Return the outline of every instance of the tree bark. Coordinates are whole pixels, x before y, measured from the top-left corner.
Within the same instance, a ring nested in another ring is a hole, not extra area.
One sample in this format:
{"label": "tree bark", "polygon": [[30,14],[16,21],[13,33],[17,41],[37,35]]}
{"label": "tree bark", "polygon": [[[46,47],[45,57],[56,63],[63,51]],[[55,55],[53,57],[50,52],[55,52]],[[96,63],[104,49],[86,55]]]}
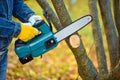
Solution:
{"label": "tree bark", "polygon": [[101,12],[103,22],[106,35],[108,47],[110,58],[111,66],[111,70],[112,68],[113,70],[118,62],[118,58],[119,60],[118,55],[118,43],[117,36],[114,23],[113,20],[111,11],[110,2],[109,0],[98,0]]}
{"label": "tree bark", "polygon": [[43,10],[47,11],[48,15],[50,18],[50,19],[54,26],[57,30],[61,30],[63,27],[60,22],[60,21],[57,17],[57,16],[54,12],[50,6],[47,2],[46,0],[36,0],[40,6]]}
{"label": "tree bark", "polygon": [[102,75],[104,74],[100,75],[102,74],[100,74],[97,76],[95,80],[120,80],[120,73],[119,75],[120,69],[120,60],[117,65],[114,69],[109,72],[109,74]]}
{"label": "tree bark", "polygon": [[102,33],[101,32],[100,25],[98,17],[97,2],[97,0],[89,0],[90,11],[93,18],[92,26],[92,30],[93,32],[94,38],[96,49],[98,64],[99,68],[99,72],[102,74],[107,74],[108,73],[107,64],[106,57],[103,45]]}
{"label": "tree bark", "polygon": [[120,58],[120,8],[119,10],[120,5],[120,1],[118,0],[113,0],[114,15],[115,21],[115,22],[118,33],[119,47],[118,45],[119,49],[119,60]]}

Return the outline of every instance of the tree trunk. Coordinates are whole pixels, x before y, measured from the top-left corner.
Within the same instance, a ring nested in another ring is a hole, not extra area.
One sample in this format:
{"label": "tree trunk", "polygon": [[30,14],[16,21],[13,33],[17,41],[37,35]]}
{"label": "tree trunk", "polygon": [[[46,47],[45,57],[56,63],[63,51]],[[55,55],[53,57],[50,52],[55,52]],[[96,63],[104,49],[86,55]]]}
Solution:
{"label": "tree trunk", "polygon": [[[72,51],[74,55],[78,65],[78,71],[83,80],[93,80],[93,78],[95,78],[97,74],[97,72],[94,66],[91,61],[88,57],[86,51],[82,42],[81,38],[79,37],[81,45],[76,48],[73,48],[69,42],[69,38],[66,39],[66,42]],[[72,21],[70,17],[64,4],[63,0],[56,0],[58,1],[54,0],[51,0],[56,11],[62,25],[65,26],[71,23]],[[79,36],[77,33],[75,34]]]}
{"label": "tree trunk", "polygon": [[97,4],[97,0],[89,0],[90,11],[93,18],[92,27],[94,38],[96,49],[98,64],[99,68],[99,72],[102,74],[107,74],[108,72],[107,68],[107,64],[106,61],[107,63],[105,53],[103,45],[102,33],[101,32],[100,25],[98,17]]}
{"label": "tree trunk", "polygon": [[98,0],[101,12],[103,22],[106,35],[108,47],[110,58],[111,66],[111,70],[115,68],[115,67],[118,62],[118,58],[119,60],[118,55],[118,43],[117,36],[114,23],[113,21],[111,9],[110,5],[110,1],[108,0]]}
{"label": "tree trunk", "polygon": [[120,8],[120,1],[118,0],[113,0],[114,15],[115,21],[115,22],[118,33],[119,46],[119,60],[120,58],[120,11],[119,6]]}

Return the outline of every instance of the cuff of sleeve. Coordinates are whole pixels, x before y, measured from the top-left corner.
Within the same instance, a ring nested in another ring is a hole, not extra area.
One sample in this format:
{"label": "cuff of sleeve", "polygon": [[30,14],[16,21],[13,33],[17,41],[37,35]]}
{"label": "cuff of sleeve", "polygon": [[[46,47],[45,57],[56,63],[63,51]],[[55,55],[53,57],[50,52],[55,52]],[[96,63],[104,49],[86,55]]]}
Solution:
{"label": "cuff of sleeve", "polygon": [[26,18],[28,23],[30,17],[36,14],[33,13],[31,14],[29,14]]}
{"label": "cuff of sleeve", "polygon": [[21,26],[20,23],[15,22],[15,24],[14,35],[12,36],[17,37],[18,36],[21,30]]}

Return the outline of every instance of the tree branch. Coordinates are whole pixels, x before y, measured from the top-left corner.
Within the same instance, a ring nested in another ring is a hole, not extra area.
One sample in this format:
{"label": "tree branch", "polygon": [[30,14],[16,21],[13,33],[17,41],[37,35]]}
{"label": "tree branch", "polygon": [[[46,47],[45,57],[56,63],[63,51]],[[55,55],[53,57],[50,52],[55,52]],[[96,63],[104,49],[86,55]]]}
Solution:
{"label": "tree branch", "polygon": [[101,32],[100,25],[98,17],[97,4],[96,6],[97,2],[96,0],[89,0],[90,11],[93,18],[92,28],[93,32],[94,38],[96,49],[98,64],[99,68],[99,72],[102,74],[107,74],[108,73],[107,64],[106,57],[103,45],[102,33]]}
{"label": "tree branch", "polygon": [[[95,78],[97,74],[97,72],[94,66],[91,61],[88,57],[85,49],[81,39],[79,35],[76,33],[79,37],[80,39],[80,46],[76,48],[73,48],[69,42],[69,38],[66,39],[66,42],[72,51],[74,55],[78,65],[78,71],[80,75],[83,79],[84,80],[84,79],[87,80],[93,80],[94,76]],[[61,23],[62,23],[63,26],[65,26],[71,23],[72,21],[68,13],[64,4],[63,0],[51,0],[55,9],[57,13]]]}
{"label": "tree branch", "polygon": [[120,71],[120,59],[116,67],[114,67],[116,68],[112,70],[109,75],[110,77],[108,78],[114,78],[112,79],[116,80],[120,79],[120,73],[119,75]]}
{"label": "tree branch", "polygon": [[120,78],[120,73],[119,75],[120,69],[120,60],[117,65],[114,69],[109,72],[109,74],[103,74],[105,75],[101,74],[98,74],[95,80],[119,80]]}
{"label": "tree branch", "polygon": [[58,19],[56,15],[50,6],[47,2],[46,0],[36,0],[43,10],[47,11],[48,15],[49,15],[50,19],[57,30],[59,30],[63,28],[61,24],[59,19]]}
{"label": "tree branch", "polygon": [[108,47],[109,52],[110,56],[111,68],[112,69],[117,65],[118,61],[118,45],[117,47],[118,43],[117,36],[114,23],[113,20],[111,11],[110,2],[109,0],[98,0],[101,12],[103,22],[106,35]]}
{"label": "tree branch", "polygon": [[115,22],[118,33],[119,45],[119,60],[120,58],[120,8],[119,10],[120,5],[120,1],[118,0],[113,0],[114,15],[115,21]]}

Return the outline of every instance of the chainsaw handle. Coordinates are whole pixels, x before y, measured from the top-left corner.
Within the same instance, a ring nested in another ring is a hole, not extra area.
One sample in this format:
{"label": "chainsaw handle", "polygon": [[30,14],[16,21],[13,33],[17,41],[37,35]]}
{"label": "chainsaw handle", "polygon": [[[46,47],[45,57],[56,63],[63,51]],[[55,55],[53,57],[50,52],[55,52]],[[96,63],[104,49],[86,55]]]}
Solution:
{"label": "chainsaw handle", "polygon": [[[22,41],[22,40],[19,39],[15,41],[15,48],[22,46],[24,46],[27,42]],[[41,31],[40,26],[41,24],[42,26],[42,22],[43,21],[40,20],[36,21],[36,23],[32,26],[34,27],[40,31]]]}
{"label": "chainsaw handle", "polygon": [[[41,34],[40,34],[36,36],[34,36],[36,37],[32,39],[27,42],[24,42],[20,40],[21,39],[16,40],[15,45],[15,51],[18,56],[21,63],[24,64],[32,60],[34,56],[35,57],[38,56],[42,54],[47,50],[50,50],[51,49],[53,45],[53,41],[51,39],[54,39],[53,34],[53,32],[51,32],[50,27],[42,20],[38,21],[32,26],[34,27],[40,31],[41,31]],[[39,45],[42,45],[40,46],[37,46],[37,47],[42,48],[40,47],[43,46],[42,49],[37,49],[36,50],[36,45],[38,44],[39,42]],[[37,50],[37,54],[35,51],[32,51],[34,49],[34,47],[36,51]],[[55,46],[57,45],[56,43]],[[52,41],[52,43],[50,42]],[[32,52],[31,54],[31,50]]]}
{"label": "chainsaw handle", "polygon": [[44,20],[40,20],[36,22],[33,26],[34,27],[40,31],[41,31],[41,33],[45,34],[49,32],[51,32],[50,26],[49,28],[48,26],[45,22]]}
{"label": "chainsaw handle", "polygon": [[15,41],[15,48],[22,46],[23,46],[27,43],[25,42],[23,42],[23,41],[19,39]]}
{"label": "chainsaw handle", "polygon": [[[23,64],[24,64],[32,60],[33,58],[31,54],[27,55],[22,58],[19,58],[20,62]],[[16,49],[20,47],[24,46],[28,43],[23,41],[19,39],[15,41],[15,49]],[[42,21],[38,21],[32,26],[36,28],[40,31],[39,26],[39,25],[41,22]]]}
{"label": "chainsaw handle", "polygon": [[[24,45],[28,42],[21,41],[23,40],[18,39],[15,43],[15,47],[25,46]],[[39,20],[37,21],[36,22],[33,26],[34,27],[39,30],[39,24],[42,22]]]}
{"label": "chainsaw handle", "polygon": [[34,23],[33,27],[37,28],[38,29],[40,24],[42,21],[43,20],[38,20]]}
{"label": "chainsaw handle", "polygon": [[[21,58],[19,58],[19,61],[23,64],[24,64],[32,60],[33,60],[33,56],[29,53],[29,54]],[[15,41],[15,52],[17,48],[18,49],[21,47],[26,45],[28,43],[23,41],[19,39]],[[43,31],[41,27],[40,29],[41,25],[45,22],[41,21],[36,21],[36,23],[32,26],[34,27],[43,33],[44,33],[44,29]],[[40,36],[38,35],[34,37]],[[24,52],[23,54],[25,54]],[[17,53],[16,52],[16,54],[17,54]]]}

